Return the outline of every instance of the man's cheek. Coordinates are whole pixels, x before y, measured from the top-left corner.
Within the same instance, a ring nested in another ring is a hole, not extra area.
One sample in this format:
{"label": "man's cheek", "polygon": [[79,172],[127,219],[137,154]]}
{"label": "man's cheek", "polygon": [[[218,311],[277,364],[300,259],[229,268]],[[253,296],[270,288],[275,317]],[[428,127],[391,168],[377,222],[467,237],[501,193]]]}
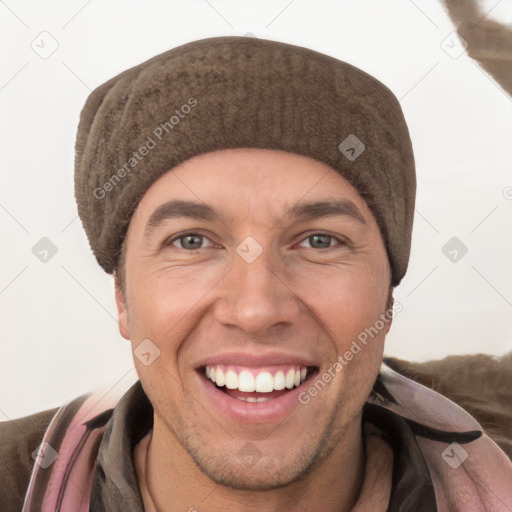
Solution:
{"label": "man's cheek", "polygon": [[192,310],[198,305],[205,300],[210,292],[214,290],[217,280],[213,279],[207,274],[203,272],[192,272],[190,268],[187,271],[173,272],[169,270],[159,273],[157,273],[141,282],[140,296],[142,297],[142,306],[146,314],[158,316],[173,315],[183,315]]}
{"label": "man's cheek", "polygon": [[376,310],[370,315],[361,308],[352,307],[345,315],[340,315],[343,320],[338,322],[336,341],[337,361],[347,373],[358,372],[361,368],[372,367],[376,365],[380,365],[380,359],[382,356],[384,341],[386,334],[386,324],[380,320],[379,314],[380,308],[371,308]]}

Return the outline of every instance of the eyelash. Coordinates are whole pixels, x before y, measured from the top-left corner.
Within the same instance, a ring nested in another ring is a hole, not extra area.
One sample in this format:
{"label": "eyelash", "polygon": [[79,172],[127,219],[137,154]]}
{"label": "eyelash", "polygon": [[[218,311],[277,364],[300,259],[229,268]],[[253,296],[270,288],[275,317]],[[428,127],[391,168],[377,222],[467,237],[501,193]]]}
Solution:
{"label": "eyelash", "polygon": [[[175,242],[181,239],[192,236],[198,237],[209,240],[214,246],[216,244],[205,235],[200,233],[194,232],[186,232],[175,237],[167,241],[165,241],[163,245],[164,247],[174,245]],[[315,236],[319,236],[328,237],[332,240],[336,241],[338,246],[344,246],[348,245],[345,240],[325,232],[314,232],[303,238],[299,243],[299,244]],[[201,247],[197,249],[187,249],[174,246],[178,249],[183,250],[187,252],[193,252],[208,248],[210,247]],[[331,249],[336,246],[331,245],[325,248],[317,248],[309,247],[309,249],[316,249],[319,251],[327,250]]]}

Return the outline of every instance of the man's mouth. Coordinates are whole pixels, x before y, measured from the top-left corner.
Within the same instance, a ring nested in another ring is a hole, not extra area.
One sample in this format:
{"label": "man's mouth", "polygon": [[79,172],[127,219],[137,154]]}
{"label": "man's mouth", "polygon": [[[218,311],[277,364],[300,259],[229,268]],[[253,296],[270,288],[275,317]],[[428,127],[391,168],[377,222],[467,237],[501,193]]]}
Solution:
{"label": "man's mouth", "polygon": [[207,365],[203,368],[205,377],[210,380],[219,389],[232,398],[243,401],[254,403],[264,402],[278,398],[304,383],[317,369],[313,367],[301,365],[276,365],[265,367],[248,367],[219,364]]}
{"label": "man's mouth", "polygon": [[[208,356],[194,366],[198,380],[198,390],[205,399],[204,410],[211,411],[219,418],[225,418],[234,423],[257,425],[281,422],[295,409],[301,405],[299,396],[321,370],[316,359],[283,352],[271,351],[258,354],[241,351],[231,351]],[[312,409],[307,407],[307,414],[311,414]]]}

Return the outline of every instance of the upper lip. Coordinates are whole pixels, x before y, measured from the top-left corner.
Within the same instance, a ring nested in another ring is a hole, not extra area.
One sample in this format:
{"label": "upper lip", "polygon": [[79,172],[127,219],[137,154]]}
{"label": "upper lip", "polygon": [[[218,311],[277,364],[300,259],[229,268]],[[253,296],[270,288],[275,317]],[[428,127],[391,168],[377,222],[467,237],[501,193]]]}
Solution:
{"label": "upper lip", "polygon": [[315,362],[308,358],[281,352],[270,352],[262,354],[252,354],[245,352],[223,352],[207,357],[198,362],[195,366],[198,369],[210,365],[220,364],[253,367],[258,367],[276,365],[319,366]]}

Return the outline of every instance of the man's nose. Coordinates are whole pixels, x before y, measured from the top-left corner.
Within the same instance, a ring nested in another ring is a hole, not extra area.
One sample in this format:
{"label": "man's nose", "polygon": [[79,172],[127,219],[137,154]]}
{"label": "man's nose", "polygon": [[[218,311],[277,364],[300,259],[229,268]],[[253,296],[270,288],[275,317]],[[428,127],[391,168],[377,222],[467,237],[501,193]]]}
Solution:
{"label": "man's nose", "polygon": [[218,291],[218,295],[214,308],[214,315],[217,321],[224,325],[236,326],[248,333],[255,334],[262,333],[275,326],[291,325],[298,320],[301,308],[301,301],[286,282],[286,278],[278,265],[273,260],[271,256],[267,256],[264,251],[255,261],[248,263],[237,255],[232,268],[223,280]]}

